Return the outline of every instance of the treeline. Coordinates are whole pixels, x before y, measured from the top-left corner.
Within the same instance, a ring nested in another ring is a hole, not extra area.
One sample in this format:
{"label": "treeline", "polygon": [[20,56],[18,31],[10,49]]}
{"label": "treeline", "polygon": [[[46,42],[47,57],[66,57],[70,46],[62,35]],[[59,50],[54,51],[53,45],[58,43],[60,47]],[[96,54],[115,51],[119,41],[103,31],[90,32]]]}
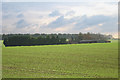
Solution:
{"label": "treeline", "polygon": [[91,33],[87,32],[89,33],[86,33],[82,34],[84,33],[74,34],[4,34],[2,35],[2,39],[5,41],[3,42],[5,46],[25,46],[40,45],[47,45],[62,44],[77,43],[78,43],[82,40],[95,40],[104,41],[112,38],[112,36],[110,35],[97,34]]}
{"label": "treeline", "polygon": [[42,37],[40,36],[35,38],[35,37],[28,36],[24,35],[20,36],[12,36],[4,39],[4,42],[3,42],[5,46],[27,46],[40,45],[48,45],[61,44],[65,44],[66,43],[66,39],[64,38],[58,38],[58,36],[56,37],[52,36],[51,38],[50,36]]}

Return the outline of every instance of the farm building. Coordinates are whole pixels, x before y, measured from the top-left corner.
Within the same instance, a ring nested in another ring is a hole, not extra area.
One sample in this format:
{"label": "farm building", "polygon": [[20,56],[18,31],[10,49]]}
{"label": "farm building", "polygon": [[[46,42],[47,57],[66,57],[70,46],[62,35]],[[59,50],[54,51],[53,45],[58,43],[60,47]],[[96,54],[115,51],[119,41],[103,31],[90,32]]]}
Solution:
{"label": "farm building", "polygon": [[105,41],[105,43],[111,43],[111,41]]}
{"label": "farm building", "polygon": [[77,43],[97,43],[97,40],[82,40]]}
{"label": "farm building", "polygon": [[107,41],[101,40],[102,41],[96,40],[82,40],[77,43],[111,43],[111,41]]}

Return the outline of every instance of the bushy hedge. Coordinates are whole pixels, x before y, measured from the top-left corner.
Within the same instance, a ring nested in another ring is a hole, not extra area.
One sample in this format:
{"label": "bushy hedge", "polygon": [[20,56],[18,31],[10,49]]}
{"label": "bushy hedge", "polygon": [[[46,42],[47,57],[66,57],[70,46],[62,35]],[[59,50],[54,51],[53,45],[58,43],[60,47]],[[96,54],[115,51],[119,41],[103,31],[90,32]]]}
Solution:
{"label": "bushy hedge", "polygon": [[53,37],[48,36],[44,37],[40,37],[42,36],[35,38],[36,37],[26,36],[14,36],[6,38],[5,38],[3,43],[4,43],[5,46],[27,46],[40,45],[48,45],[61,44],[66,44],[66,39],[64,38],[60,38],[52,36]]}

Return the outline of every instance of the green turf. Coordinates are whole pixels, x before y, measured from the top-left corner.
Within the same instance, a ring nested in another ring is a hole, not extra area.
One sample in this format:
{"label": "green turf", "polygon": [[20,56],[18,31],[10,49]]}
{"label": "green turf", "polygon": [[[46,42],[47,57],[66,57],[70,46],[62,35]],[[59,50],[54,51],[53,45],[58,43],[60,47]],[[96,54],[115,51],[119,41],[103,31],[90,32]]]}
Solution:
{"label": "green turf", "polygon": [[3,45],[3,54],[2,52],[3,58],[3,78],[117,78],[118,76],[118,45],[117,41],[112,41],[112,43],[102,43],[84,44],[76,44],[58,45],[53,45],[37,46],[33,46],[15,47],[4,47]]}

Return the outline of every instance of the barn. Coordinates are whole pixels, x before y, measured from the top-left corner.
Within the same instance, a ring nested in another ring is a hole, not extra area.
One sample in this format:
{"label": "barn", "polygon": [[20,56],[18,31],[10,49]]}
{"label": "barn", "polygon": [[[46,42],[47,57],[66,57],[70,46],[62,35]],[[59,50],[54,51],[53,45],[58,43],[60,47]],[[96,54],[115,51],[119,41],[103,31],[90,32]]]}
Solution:
{"label": "barn", "polygon": [[82,40],[77,43],[111,43],[111,41],[99,40]]}
{"label": "barn", "polygon": [[97,40],[82,40],[77,43],[97,43]]}

